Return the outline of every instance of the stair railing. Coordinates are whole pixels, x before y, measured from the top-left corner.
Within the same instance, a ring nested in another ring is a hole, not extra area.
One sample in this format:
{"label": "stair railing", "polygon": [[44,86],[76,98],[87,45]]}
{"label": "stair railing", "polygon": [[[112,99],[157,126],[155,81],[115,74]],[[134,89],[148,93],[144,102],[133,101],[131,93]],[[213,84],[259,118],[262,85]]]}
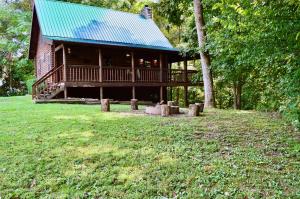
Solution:
{"label": "stair railing", "polygon": [[32,85],[32,99],[34,99],[38,97],[41,93],[45,93],[47,91],[51,91],[51,89],[55,89],[54,87],[63,80],[63,65],[61,65],[61,66],[53,68],[49,71],[42,77],[38,80]]}

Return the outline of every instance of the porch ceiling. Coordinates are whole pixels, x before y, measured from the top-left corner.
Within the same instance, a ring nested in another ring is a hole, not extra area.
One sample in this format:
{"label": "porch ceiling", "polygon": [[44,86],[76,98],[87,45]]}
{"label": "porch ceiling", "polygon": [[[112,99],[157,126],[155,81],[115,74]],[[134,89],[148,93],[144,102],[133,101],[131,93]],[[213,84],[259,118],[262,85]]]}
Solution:
{"label": "porch ceiling", "polygon": [[168,62],[171,63],[182,62],[180,61],[189,60],[200,59],[200,55],[198,54],[195,56],[185,55],[187,56],[182,55],[178,50],[161,49],[161,48],[154,49],[150,49],[146,47],[144,47],[144,48],[140,46],[138,47],[134,45],[133,44],[130,48],[128,45],[121,46],[123,45],[102,44],[90,42],[91,43],[84,42],[84,43],[77,41],[76,42],[69,40],[71,41],[54,40],[57,46],[58,45],[62,44],[78,46],[84,46],[88,47],[91,46],[95,47],[104,48],[119,49],[137,52],[145,52],[162,53],[168,56]]}

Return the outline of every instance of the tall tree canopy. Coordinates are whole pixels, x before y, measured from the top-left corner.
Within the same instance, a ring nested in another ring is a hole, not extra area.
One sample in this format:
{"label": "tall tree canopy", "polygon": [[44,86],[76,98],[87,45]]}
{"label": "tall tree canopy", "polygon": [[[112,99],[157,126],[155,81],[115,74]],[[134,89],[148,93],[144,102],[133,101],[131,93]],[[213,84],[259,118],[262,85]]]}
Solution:
{"label": "tall tree canopy", "polygon": [[31,12],[28,11],[28,5],[23,2],[19,4],[14,3],[10,6],[4,5],[0,7],[0,95],[7,95],[22,94],[25,86],[25,81],[33,77],[33,67],[31,62],[27,59],[29,43],[29,38],[31,19]]}

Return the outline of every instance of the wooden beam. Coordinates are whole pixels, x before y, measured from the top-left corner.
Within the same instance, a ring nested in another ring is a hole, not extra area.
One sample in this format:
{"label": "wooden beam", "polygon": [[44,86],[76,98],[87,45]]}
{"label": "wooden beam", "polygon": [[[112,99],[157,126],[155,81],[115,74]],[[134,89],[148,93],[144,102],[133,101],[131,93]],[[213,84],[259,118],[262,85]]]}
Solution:
{"label": "wooden beam", "polygon": [[[169,59],[168,61],[168,70],[167,81],[168,83],[171,82],[171,78],[172,74],[171,76],[172,67],[172,63],[169,63]],[[170,98],[168,100],[172,101],[173,99],[173,88],[171,87],[168,88],[170,89],[169,92],[170,90],[169,95]]]}
{"label": "wooden beam", "polygon": [[[63,69],[63,78],[64,82],[68,81],[67,80],[67,67],[66,54],[65,49],[66,51],[64,44],[63,47],[63,66],[64,64]],[[64,97],[66,100],[67,96],[67,88],[66,84],[65,84],[64,89]]]}
{"label": "wooden beam", "polygon": [[55,48],[55,52],[56,52],[61,49],[63,48],[63,44],[61,44]]}
{"label": "wooden beam", "polygon": [[136,95],[135,88],[133,85],[132,90],[132,99],[136,99]]}
{"label": "wooden beam", "polygon": [[184,100],[185,104],[184,102],[185,107],[188,107],[189,104],[188,99],[188,86],[184,86]]}
{"label": "wooden beam", "polygon": [[160,82],[163,82],[163,56],[161,52],[160,55]]}
{"label": "wooden beam", "polygon": [[184,61],[184,82],[187,82],[188,81],[187,74],[187,60],[185,56]]}
{"label": "wooden beam", "polygon": [[169,87],[188,86],[203,86],[203,82],[193,84],[189,83],[183,83],[185,82],[179,83],[142,83],[136,82],[138,83],[126,82],[101,82],[103,83],[97,82],[72,82],[68,81],[70,82],[66,82],[66,86],[69,87],[134,87],[161,87],[159,86],[165,87]]}
{"label": "wooden beam", "polygon": [[104,99],[103,98],[103,87],[100,87],[100,100]]}
{"label": "wooden beam", "polygon": [[134,56],[134,52],[131,52],[131,59],[132,73],[132,82],[135,82],[135,78],[136,80],[135,75],[135,65]]}
{"label": "wooden beam", "polygon": [[99,50],[99,81],[102,82],[103,81],[102,77],[103,79],[102,75],[103,77],[103,67],[102,56],[102,52],[100,48]]}
{"label": "wooden beam", "polygon": [[[102,56],[102,52],[100,48],[99,51],[99,58],[98,56],[99,62],[99,82],[102,83],[103,81],[103,67]],[[103,98],[103,88],[101,85],[100,90],[100,100],[104,99]]]}
{"label": "wooden beam", "polygon": [[164,100],[163,99],[163,86],[160,86],[160,101]]}
{"label": "wooden beam", "polygon": [[[188,82],[187,69],[187,59],[188,58],[184,57],[184,82],[186,83]],[[184,88],[184,103],[185,107],[188,107],[188,86],[185,85]]]}
{"label": "wooden beam", "polygon": [[67,63],[66,62],[66,57],[65,46],[63,46],[63,66],[64,64],[63,73],[63,80],[66,81],[67,80],[66,67]]}
{"label": "wooden beam", "polygon": [[165,64],[164,62],[165,70],[164,69],[165,74],[163,76],[163,80],[164,82],[168,82],[169,80],[168,76],[169,72],[169,65],[170,67],[169,60],[169,55],[167,54],[165,54]]}

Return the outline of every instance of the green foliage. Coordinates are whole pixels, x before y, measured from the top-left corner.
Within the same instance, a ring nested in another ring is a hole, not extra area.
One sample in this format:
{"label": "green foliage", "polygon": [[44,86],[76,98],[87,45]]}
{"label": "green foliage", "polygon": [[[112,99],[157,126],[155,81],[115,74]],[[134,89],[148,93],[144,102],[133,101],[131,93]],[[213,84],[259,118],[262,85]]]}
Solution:
{"label": "green foliage", "polygon": [[285,121],[269,114],[252,111],[219,110],[215,109],[206,110],[203,117],[192,118],[178,117],[163,118],[159,117],[131,114],[129,105],[111,105],[112,113],[102,113],[97,105],[33,104],[29,95],[25,97],[16,97],[0,98],[0,130],[1,134],[0,153],[0,197],[5,198],[188,198],[298,198],[300,193],[300,178],[299,157],[300,151],[299,132],[294,132],[285,125]]}
{"label": "green foliage", "polygon": [[[300,42],[299,38],[300,22],[300,7],[299,1],[290,0],[278,1],[274,1],[270,0],[266,1],[258,0],[253,1],[243,0],[225,0],[221,1],[207,0],[202,0],[204,9],[207,34],[207,41],[206,50],[209,50],[212,57],[212,68],[215,84],[216,100],[219,108],[228,108],[232,107],[236,97],[234,92],[237,86],[241,86],[241,93],[242,109],[255,109],[265,111],[281,111],[286,118],[291,121],[299,127],[299,95],[300,80],[299,69],[300,63],[299,56]],[[192,5],[190,1],[182,0],[162,0],[161,6],[165,7],[160,10],[171,10],[166,16],[171,23],[173,17],[179,22],[179,17],[175,14],[169,16],[169,13],[176,13],[184,18],[184,23],[180,24],[182,28],[172,31],[183,32],[182,39],[178,45],[186,53],[195,53],[199,52],[195,27]],[[175,3],[189,5],[189,9],[183,9],[179,6],[171,6]]]}
{"label": "green foliage", "polygon": [[28,54],[29,40],[31,13],[26,11],[22,11],[19,7],[17,10],[14,8],[15,4],[9,6],[7,5],[0,7],[0,79],[2,83],[0,86],[0,95],[18,95],[26,93],[25,81],[27,80],[28,76],[32,76],[33,72],[33,67],[32,63],[28,59]]}
{"label": "green foliage", "polygon": [[35,83],[36,79],[34,78],[30,79],[29,78],[26,82],[26,89],[27,87],[28,94],[32,94],[32,85]]}

